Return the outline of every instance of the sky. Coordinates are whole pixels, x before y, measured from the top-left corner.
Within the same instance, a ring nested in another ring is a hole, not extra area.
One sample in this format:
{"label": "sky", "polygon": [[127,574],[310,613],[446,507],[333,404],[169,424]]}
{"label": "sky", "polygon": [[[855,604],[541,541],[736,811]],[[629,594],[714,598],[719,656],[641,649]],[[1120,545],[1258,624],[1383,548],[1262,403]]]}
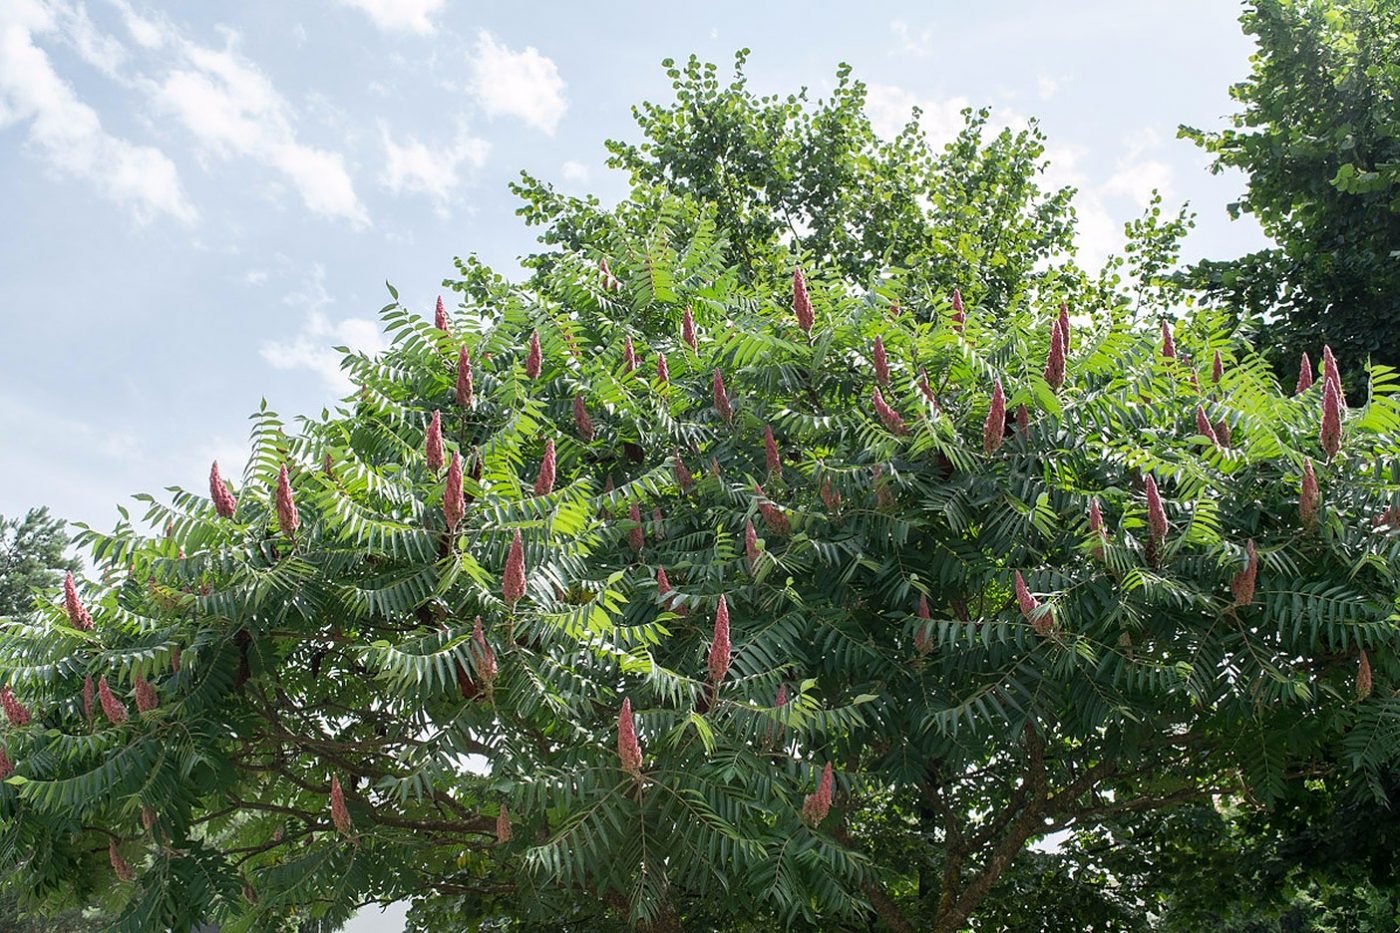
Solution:
{"label": "sky", "polygon": [[[916,103],[935,142],[949,138],[964,106],[992,106],[996,120],[1016,126],[1035,116],[1049,138],[1050,183],[1077,185],[1082,258],[1094,263],[1120,246],[1122,224],[1139,215],[1155,187],[1172,207],[1188,201],[1199,217],[1184,258],[1229,258],[1265,245],[1254,222],[1228,220],[1224,207],[1244,191],[1243,175],[1208,173],[1206,156],[1175,133],[1179,124],[1219,129],[1236,109],[1227,88],[1247,75],[1252,46],[1236,25],[1240,6],[1228,0],[927,2],[654,4],[642,2],[491,4],[446,0],[247,0],[234,4],[135,0],[0,0],[0,515],[46,504],[63,517],[108,530],[131,494],[176,485],[204,489],[211,459],[236,476],[245,458],[248,417],[262,398],[285,416],[318,412],[348,390],[331,346],[382,347],[375,316],[393,282],[405,303],[428,314],[455,257],[473,254],[508,274],[534,243],[506,186],[523,169],[571,193],[620,198],[625,180],[605,168],[605,138],[637,138],[631,105],[671,99],[660,61],[693,53],[726,66],[739,47],[752,49],[747,71],[757,92],[828,91],[843,60],[870,89],[869,109],[877,130],[892,134]],[[357,920],[359,932],[400,930],[400,914]]]}

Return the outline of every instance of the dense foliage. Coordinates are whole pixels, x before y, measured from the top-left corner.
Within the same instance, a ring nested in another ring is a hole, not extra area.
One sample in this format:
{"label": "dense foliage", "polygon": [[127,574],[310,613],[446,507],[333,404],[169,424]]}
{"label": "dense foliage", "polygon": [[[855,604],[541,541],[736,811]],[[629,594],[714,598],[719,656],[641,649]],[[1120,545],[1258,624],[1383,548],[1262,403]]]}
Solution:
{"label": "dense foliage", "polygon": [[1214,156],[1214,169],[1237,168],[1248,174],[1248,191],[1231,210],[1253,214],[1277,246],[1233,260],[1204,262],[1189,277],[1213,299],[1229,304],[1258,331],[1260,339],[1284,371],[1295,372],[1300,353],[1328,341],[1348,362],[1347,389],[1364,393],[1366,358],[1392,366],[1400,365],[1400,100],[1400,3],[1395,0],[1255,0],[1241,20],[1258,45],[1250,77],[1231,90],[1244,109],[1233,118],[1233,128],[1218,132],[1182,131]]}
{"label": "dense foliage", "polygon": [[17,615],[29,609],[36,594],[51,588],[64,571],[78,570],[79,564],[65,554],[69,541],[63,521],[51,515],[46,507],[28,509],[24,517],[7,519],[0,515],[0,617]]}
{"label": "dense foliage", "polygon": [[[534,258],[530,283],[513,286],[470,259],[433,324],[395,300],[381,311],[392,346],[381,358],[344,357],[357,391],[331,410],[292,425],[260,409],[244,475],[147,499],[141,522],[83,534],[99,572],[0,632],[7,720],[0,790],[0,884],[30,910],[101,901],[122,912],[119,929],[162,929],[215,918],[232,930],[332,929],[365,902],[411,899],[416,928],[456,928],[465,922],[570,929],[852,928],[951,930],[1026,925],[1128,929],[1171,888],[1129,876],[1088,839],[1118,839],[1225,799],[1255,808],[1286,797],[1300,775],[1380,795],[1400,756],[1398,616],[1400,378],[1375,366],[1364,399],[1344,410],[1333,364],[1297,393],[1215,316],[1143,322],[1160,298],[1042,259],[1039,232],[965,244],[969,289],[960,296],[955,266],[840,245],[821,245],[747,225],[762,211],[684,189],[674,197],[642,173],[633,198],[611,211],[526,184],[527,216],[547,224],[557,250]],[[1173,244],[1150,218],[1133,229],[1136,268],[1160,267]],[[933,228],[908,242],[961,241],[933,201],[907,220]],[[1065,831],[1073,838],[1062,855],[1029,848]],[[984,154],[1020,136],[961,139]],[[991,187],[968,196],[966,211],[998,197]]]}

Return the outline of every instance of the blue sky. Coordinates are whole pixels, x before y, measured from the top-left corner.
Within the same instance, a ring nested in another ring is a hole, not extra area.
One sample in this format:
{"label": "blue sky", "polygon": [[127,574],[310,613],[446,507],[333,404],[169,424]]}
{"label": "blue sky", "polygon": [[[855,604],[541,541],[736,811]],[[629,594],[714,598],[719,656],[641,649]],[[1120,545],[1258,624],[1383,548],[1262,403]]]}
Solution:
{"label": "blue sky", "polygon": [[[628,108],[638,100],[668,98],[659,60],[696,53],[724,64],[741,45],[753,49],[748,72],[759,91],[828,90],[838,61],[849,61],[869,86],[876,127],[895,128],[917,102],[935,139],[948,136],[962,105],[991,105],[1002,122],[1038,116],[1050,138],[1053,181],[1080,185],[1081,246],[1090,259],[1110,251],[1155,185],[1172,205],[1189,199],[1200,217],[1186,254],[1228,258],[1263,244],[1252,221],[1228,222],[1223,207],[1244,189],[1241,175],[1208,175],[1202,154],[1174,136],[1178,123],[1217,128],[1234,108],[1226,88],[1246,75],[1251,47],[1234,22],[1240,7],[1224,0],[949,3],[470,4],[456,0],[248,0],[235,4],[100,0],[0,0],[0,460],[0,514],[46,503],[66,517],[110,528],[118,500],[173,484],[202,489],[213,457],[233,474],[241,467],[249,414],[264,395],[283,414],[318,411],[343,391],[331,344],[375,348],[385,279],[427,314],[455,255],[474,252],[506,271],[533,242],[504,186],[523,168],[568,190],[616,198],[624,186],[602,167],[604,138],[636,135]],[[360,929],[397,929],[395,921],[367,921]]]}

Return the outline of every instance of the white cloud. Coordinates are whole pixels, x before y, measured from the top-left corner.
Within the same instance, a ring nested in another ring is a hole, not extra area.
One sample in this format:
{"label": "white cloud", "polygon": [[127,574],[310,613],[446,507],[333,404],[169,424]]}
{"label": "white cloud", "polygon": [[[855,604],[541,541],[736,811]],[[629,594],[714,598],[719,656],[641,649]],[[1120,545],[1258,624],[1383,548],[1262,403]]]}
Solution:
{"label": "white cloud", "polygon": [[409,136],[402,145],[396,143],[386,127],[380,126],[387,157],[385,168],[380,177],[381,183],[395,193],[419,193],[431,197],[440,216],[444,214],[462,180],[460,168],[464,165],[473,170],[478,169],[485,163],[490,147],[487,141],[470,135],[462,128],[451,145],[433,146]]}
{"label": "white cloud", "polygon": [[243,280],[247,284],[251,286],[258,286],[266,283],[269,277],[269,273],[263,269],[251,269],[245,273]]}
{"label": "white cloud", "polygon": [[1048,100],[1057,92],[1060,83],[1053,77],[1042,75],[1037,78],[1037,91],[1038,95],[1041,100]]}
{"label": "white cloud", "polygon": [[919,107],[921,111],[920,123],[935,150],[951,141],[965,125],[961,111],[971,105],[965,97],[956,97],[944,100],[922,99],[912,92],[899,86],[880,84],[869,84],[867,91],[867,111],[876,134],[887,139],[893,139],[910,120],[912,108]]}
{"label": "white cloud", "polygon": [[1143,209],[1150,201],[1154,189],[1160,191],[1164,198],[1169,197],[1174,173],[1173,167],[1161,161],[1149,159],[1133,162],[1121,163],[1118,169],[1101,187],[1102,194],[1126,197]]}
{"label": "white cloud", "polygon": [[[0,10],[0,127],[29,120],[29,143],[42,152],[51,170],[88,181],[107,199],[130,206],[140,222],[163,212],[189,224],[198,214],[183,190],[175,164],[159,149],[133,143],[104,131],[98,112],[78,98],[73,88],[57,74],[47,54],[33,42],[33,31],[47,31],[56,24],[46,9],[22,0]],[[96,44],[90,46],[95,56],[111,55]],[[95,31],[86,38],[94,41]]]}
{"label": "white cloud", "polygon": [[313,267],[312,276],[301,291],[286,295],[284,304],[307,309],[307,317],[302,329],[288,341],[265,341],[260,350],[261,357],[276,368],[286,370],[305,368],[320,376],[331,389],[346,394],[353,390],[353,382],[340,370],[341,355],[331,348],[337,345],[371,354],[382,353],[386,346],[379,324],[371,319],[351,318],[332,323],[324,309],[335,302],[325,288],[325,268],[318,263]]}
{"label": "white cloud", "polygon": [[496,41],[490,33],[483,30],[479,35],[468,89],[491,117],[502,115],[513,116],[551,135],[568,107],[564,92],[566,86],[554,62],[532,46],[517,52]]}
{"label": "white cloud", "polygon": [[897,18],[891,22],[890,27],[899,44],[890,54],[910,54],[920,57],[926,57],[932,53],[934,46],[934,37],[932,28],[926,28],[915,34],[907,22]]}
{"label": "white cloud", "polygon": [[223,157],[241,156],[258,161],[286,175],[298,190],[307,208],[318,214],[347,220],[359,228],[370,223],[341,154],[301,143],[297,137],[295,112],[261,71],[231,48],[216,50],[179,38],[184,67],[170,72],[152,91],[158,107],[178,118],[206,149]]}
{"label": "white cloud", "polygon": [[431,17],[443,8],[445,0],[340,0],[343,4],[356,8],[367,14],[379,29],[388,32],[404,32],[425,35],[433,33],[436,29]]}
{"label": "white cloud", "polygon": [[587,165],[574,160],[569,160],[564,162],[561,168],[562,177],[567,181],[572,182],[585,182],[589,180],[591,173]]}

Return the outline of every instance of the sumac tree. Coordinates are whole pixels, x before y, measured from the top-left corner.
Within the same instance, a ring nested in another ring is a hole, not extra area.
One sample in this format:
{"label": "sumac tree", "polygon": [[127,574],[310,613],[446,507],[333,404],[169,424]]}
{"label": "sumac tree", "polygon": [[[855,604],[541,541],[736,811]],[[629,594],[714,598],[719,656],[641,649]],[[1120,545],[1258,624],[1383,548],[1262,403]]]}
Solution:
{"label": "sumac tree", "polygon": [[145,523],[83,533],[98,574],[0,634],[7,719],[0,819],[4,884],[32,907],[103,897],[123,907],[123,929],[181,928],[212,917],[234,929],[334,927],[365,902],[411,899],[419,927],[486,919],[579,929],[886,925],[890,930],[962,930],[1041,838],[1240,792],[1268,801],[1292,774],[1322,767],[1375,787],[1400,756],[1396,598],[1400,380],[1377,366],[1364,404],[1343,410],[1331,367],[1298,394],[1208,315],[1145,328],[1104,282],[1105,303],[1063,308],[1055,281],[1021,286],[1005,306],[966,301],[895,269],[849,277],[773,242],[746,268],[715,223],[713,206],[654,192],[648,222],[624,204],[594,236],[542,263],[524,288],[471,263],[436,325],[396,299],[381,311],[391,349],[343,359],[357,390],[329,412],[290,425],[265,408],[255,415],[250,461],[240,477],[146,499]]}

